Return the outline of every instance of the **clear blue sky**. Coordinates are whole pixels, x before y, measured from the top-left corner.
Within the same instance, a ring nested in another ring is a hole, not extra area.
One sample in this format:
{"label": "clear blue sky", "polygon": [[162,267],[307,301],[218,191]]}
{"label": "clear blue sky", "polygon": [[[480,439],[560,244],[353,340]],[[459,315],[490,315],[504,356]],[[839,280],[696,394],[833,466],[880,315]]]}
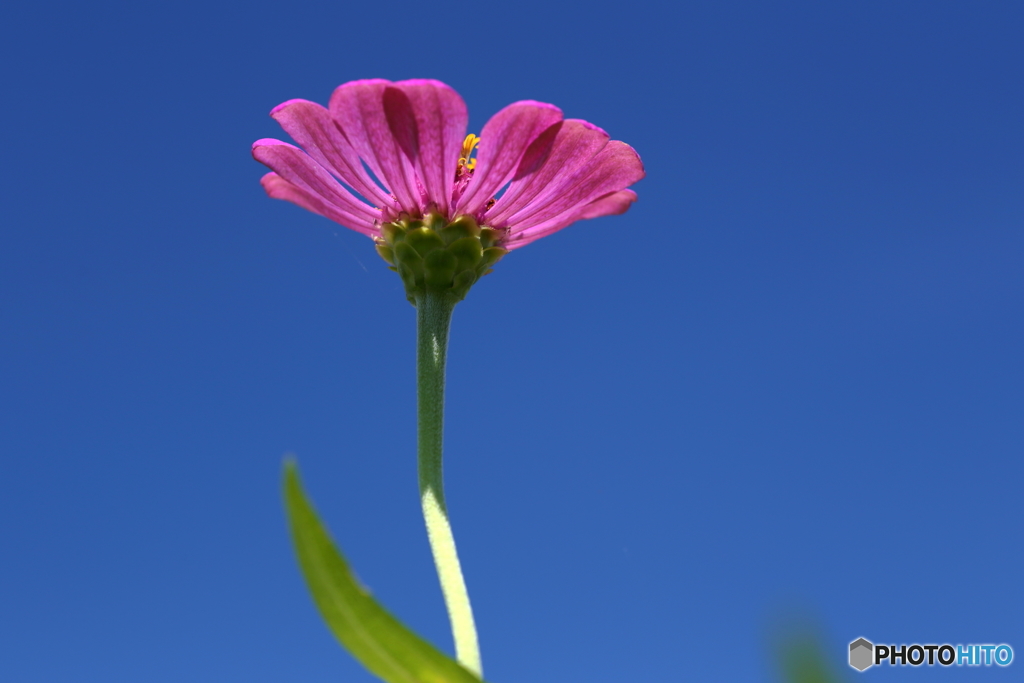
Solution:
{"label": "clear blue sky", "polygon": [[507,256],[456,310],[449,370],[446,476],[452,516],[479,622],[486,673],[493,682],[776,681],[771,642],[790,619],[810,620],[839,669],[849,641],[1012,644],[1019,658],[1009,669],[844,672],[849,680],[1013,681],[1024,672],[1024,513],[1024,4],[1013,2],[565,3],[551,0],[496,3],[194,2],[13,3],[0,10],[0,120],[4,136],[0,189],[0,675],[4,683],[360,682],[373,680],[332,641],[309,600],[289,548],[278,491],[282,456],[297,453],[311,494],[366,584],[399,616],[447,651],[450,637],[418,510],[414,457],[414,311],[366,238],[263,194],[249,144],[281,133],[267,112],[290,97],[325,102],[336,85],[359,78],[436,78],[456,87],[469,105],[471,131],[512,100],[541,99],[637,148],[649,173],[629,214],[582,223]]}

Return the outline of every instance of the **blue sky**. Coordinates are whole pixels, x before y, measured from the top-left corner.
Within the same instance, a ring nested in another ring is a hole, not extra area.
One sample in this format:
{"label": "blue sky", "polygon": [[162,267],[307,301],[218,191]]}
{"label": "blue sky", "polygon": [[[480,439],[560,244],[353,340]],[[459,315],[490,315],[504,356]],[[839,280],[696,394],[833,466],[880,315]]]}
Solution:
{"label": "blue sky", "polygon": [[794,621],[812,624],[825,653],[848,679],[1017,680],[1024,660],[1005,668],[854,672],[845,666],[846,643],[862,636],[875,642],[1008,643],[1024,658],[1021,485],[1024,480],[1024,5],[1012,2],[702,3],[345,3],[101,2],[18,4],[0,13],[0,82],[4,94],[0,279],[0,675],[5,682],[371,681],[320,624],[291,556],[278,492],[282,457],[296,452],[312,497],[362,578],[395,613],[446,651],[452,647],[418,509],[414,452],[414,311],[366,238],[262,193],[248,147],[257,138],[283,136],[266,113],[287,98],[326,102],[335,85],[359,78],[435,78],[453,85],[469,104],[471,131],[512,100],[541,99],[637,148],[649,173],[629,214],[579,224],[507,256],[456,310],[449,367],[446,477],[450,509],[481,633],[485,672],[492,681],[778,681],[772,645]]}

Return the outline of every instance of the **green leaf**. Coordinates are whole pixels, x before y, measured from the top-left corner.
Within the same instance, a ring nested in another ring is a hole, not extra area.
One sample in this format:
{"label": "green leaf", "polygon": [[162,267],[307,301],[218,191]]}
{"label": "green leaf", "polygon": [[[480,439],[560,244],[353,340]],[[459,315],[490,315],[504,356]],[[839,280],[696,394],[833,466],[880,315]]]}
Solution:
{"label": "green leaf", "polygon": [[480,683],[480,679],[406,627],[380,605],[360,583],[344,558],[337,549],[301,487],[296,463],[289,461],[285,463],[284,496],[291,533],[301,569],[321,615],[342,645],[370,671],[388,683]]}
{"label": "green leaf", "polygon": [[787,683],[839,683],[839,677],[830,664],[821,647],[815,639],[805,636],[800,638],[791,638],[781,646],[781,664],[783,680]]}

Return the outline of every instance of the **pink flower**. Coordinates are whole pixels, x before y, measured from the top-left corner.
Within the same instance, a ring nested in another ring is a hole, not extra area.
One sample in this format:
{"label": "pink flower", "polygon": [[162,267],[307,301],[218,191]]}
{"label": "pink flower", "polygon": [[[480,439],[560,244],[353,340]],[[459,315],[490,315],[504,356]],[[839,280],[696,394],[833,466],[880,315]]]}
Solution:
{"label": "pink flower", "polygon": [[[273,170],[260,180],[268,196],[289,201],[376,239],[381,236],[381,225],[403,217],[418,218],[434,213],[450,221],[465,215],[501,234],[498,246],[512,250],[561,229],[578,220],[625,212],[637,196],[626,188],[645,176],[640,158],[628,144],[610,139],[603,130],[583,120],[566,119],[554,105],[531,101],[514,102],[493,116],[482,129],[480,137],[466,136],[467,110],[462,98],[449,86],[434,80],[389,81],[377,79],[348,82],[336,89],[327,108],[305,100],[290,100],[273,109],[271,115],[301,147],[267,138],[253,144],[253,157]],[[470,155],[479,141],[477,159]]]}

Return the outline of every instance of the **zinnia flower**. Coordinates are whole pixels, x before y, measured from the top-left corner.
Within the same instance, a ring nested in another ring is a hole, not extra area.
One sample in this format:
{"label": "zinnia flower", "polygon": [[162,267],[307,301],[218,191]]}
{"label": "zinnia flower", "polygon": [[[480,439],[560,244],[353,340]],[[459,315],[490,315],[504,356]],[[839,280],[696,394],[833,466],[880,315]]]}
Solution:
{"label": "zinnia flower", "polygon": [[645,176],[642,164],[635,150],[584,120],[564,119],[560,108],[533,100],[513,103],[494,115],[483,128],[479,137],[466,134],[468,115],[464,101],[451,87],[434,80],[389,81],[376,79],[345,83],[336,89],[327,108],[305,100],[290,100],[273,109],[271,115],[301,147],[267,138],[253,144],[253,157],[273,170],[260,180],[268,196],[289,201],[376,239],[386,260],[395,265],[394,232],[387,225],[423,227],[423,220],[445,226],[461,220],[473,230],[485,230],[483,249],[493,248],[503,254],[561,229],[578,220],[625,212],[637,197],[628,187]]}

